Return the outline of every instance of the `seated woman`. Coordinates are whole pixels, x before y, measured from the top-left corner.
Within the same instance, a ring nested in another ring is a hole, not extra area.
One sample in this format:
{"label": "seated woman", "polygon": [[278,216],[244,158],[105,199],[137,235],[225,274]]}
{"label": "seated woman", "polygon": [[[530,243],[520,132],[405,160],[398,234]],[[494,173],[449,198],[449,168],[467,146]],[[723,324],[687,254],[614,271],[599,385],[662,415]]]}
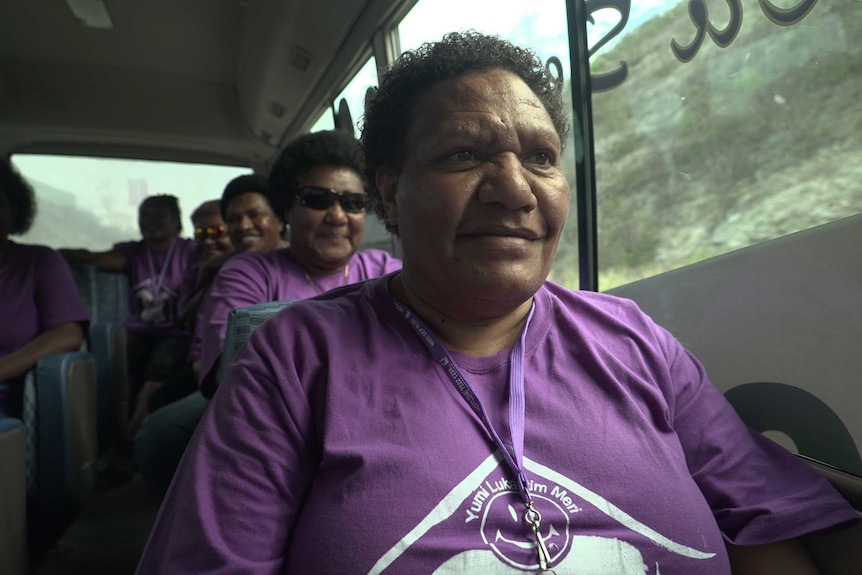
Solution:
{"label": "seated woman", "polygon": [[856,511],[818,473],[770,440],[749,430],[710,381],[698,361],[630,301],[599,293],[569,290],[546,281],[569,210],[570,190],[560,162],[566,127],[561,85],[531,52],[494,37],[473,33],[451,34],[402,57],[385,76],[366,110],[363,134],[367,180],[389,228],[403,240],[404,270],[292,304],[258,328],[233,361],[198,428],[167,495],[138,568],[137,575],[222,573],[265,574],[469,573],[648,574],[749,575],[818,573],[798,537],[858,522]]}
{"label": "seated woman", "polygon": [[[266,196],[267,179],[257,175],[244,175],[231,180],[225,188],[220,201],[207,203],[192,216],[195,227],[195,237],[200,246],[230,239],[232,249],[207,260],[192,275],[195,284],[189,299],[185,301],[182,313],[186,327],[194,333],[186,368],[155,393],[147,405],[151,414],[137,434],[134,447],[136,459],[142,476],[152,492],[160,497],[164,495],[190,437],[208,401],[198,391],[197,375],[200,357],[200,333],[196,329],[201,302],[222,265],[233,255],[244,252],[263,252],[286,247],[287,243],[283,238],[284,222],[273,210]],[[211,238],[221,231],[225,233],[217,240]]]}
{"label": "seated woman", "polygon": [[68,265],[56,251],[44,246],[19,244],[9,239],[10,235],[24,234],[29,230],[36,212],[36,202],[33,190],[5,159],[0,158],[0,327],[0,416],[21,418],[24,376],[41,358],[49,355],[78,350],[85,337],[89,322],[87,313]]}
{"label": "seated woman", "polygon": [[197,257],[194,240],[180,237],[182,226],[178,199],[170,194],[147,197],[139,207],[139,225],[143,240],[116,244],[110,251],[96,253],[85,250],[60,250],[69,262],[92,262],[104,270],[127,274],[129,287],[129,315],[124,325],[128,333],[127,357],[133,392],[137,394],[136,409],[142,409],[151,394],[172,374],[181,369],[188,355],[190,336],[179,320],[179,303],[186,274],[195,265]]}
{"label": "seated woman", "polygon": [[270,203],[278,214],[283,214],[289,230],[289,248],[268,252],[243,254],[231,259],[220,271],[206,297],[197,331],[202,343],[200,376],[205,391],[213,386],[216,369],[223,348],[228,314],[233,308],[280,300],[304,299],[355,282],[380,276],[401,268],[401,262],[384,251],[374,249],[359,251],[365,224],[366,209],[370,200],[361,176],[362,165],[358,142],[350,136],[338,131],[323,131],[300,136],[283,150],[270,172],[268,190]]}
{"label": "seated woman", "polygon": [[[203,203],[194,210],[190,217],[193,227],[197,262],[187,273],[179,304],[179,315],[182,326],[190,333],[194,331],[196,315],[201,301],[211,281],[221,264],[235,252],[220,212],[220,200],[212,200]],[[151,396],[146,403],[140,403],[130,421],[128,428],[129,435],[134,435],[147,415],[162,406],[182,398],[197,389],[197,380],[191,364],[187,361],[182,370],[173,374],[161,385],[156,381]]]}

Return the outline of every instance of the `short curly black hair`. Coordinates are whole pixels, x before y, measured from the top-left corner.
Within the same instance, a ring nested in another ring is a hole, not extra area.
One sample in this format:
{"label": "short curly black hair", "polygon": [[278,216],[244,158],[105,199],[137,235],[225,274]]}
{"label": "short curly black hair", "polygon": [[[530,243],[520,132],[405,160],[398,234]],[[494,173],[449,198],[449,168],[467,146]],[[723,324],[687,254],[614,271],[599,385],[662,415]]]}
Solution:
{"label": "short curly black hair", "polygon": [[160,194],[146,197],[139,206],[139,210],[146,204],[156,206],[164,209],[177,219],[178,226],[178,233],[182,233],[183,228],[179,198],[173,195],[167,194]]}
{"label": "short curly black hair", "polygon": [[340,131],[320,131],[303,135],[293,141],[284,148],[272,168],[269,176],[267,194],[270,203],[279,217],[286,218],[295,200],[296,189],[300,179],[319,166],[329,166],[349,169],[355,171],[358,177],[362,178],[364,163],[361,149],[357,140],[347,133]]}
{"label": "short curly black hair", "polygon": [[37,205],[34,190],[6,158],[0,158],[0,194],[7,200],[11,216],[11,225],[9,233],[13,235],[25,234],[31,227],[37,212]]}
{"label": "short curly black hair", "polygon": [[[247,174],[232,179],[226,186],[222,194],[220,201],[220,208],[222,219],[227,223],[229,205],[235,198],[244,194],[255,192],[261,194],[269,200],[267,192],[268,184],[266,176],[254,174]],[[275,213],[280,220],[283,216],[277,213]]]}
{"label": "short curly black hair", "polygon": [[441,41],[425,43],[416,50],[404,52],[385,75],[376,93],[367,100],[361,137],[365,158],[365,177],[367,190],[374,200],[377,212],[389,231],[398,234],[397,227],[390,222],[386,214],[375,182],[377,170],[384,165],[399,170],[403,161],[404,142],[417,100],[432,87],[440,82],[475,72],[499,69],[514,73],[528,85],[545,107],[561,140],[565,144],[568,127],[568,120],[562,97],[562,82],[551,74],[532,50],[516,46],[500,37],[470,31],[446,34]]}

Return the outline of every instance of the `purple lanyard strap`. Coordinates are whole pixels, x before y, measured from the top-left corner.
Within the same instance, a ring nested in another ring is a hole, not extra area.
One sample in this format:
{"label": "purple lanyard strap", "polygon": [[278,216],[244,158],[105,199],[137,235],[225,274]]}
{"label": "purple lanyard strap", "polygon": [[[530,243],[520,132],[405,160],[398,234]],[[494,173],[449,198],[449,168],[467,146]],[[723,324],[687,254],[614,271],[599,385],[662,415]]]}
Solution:
{"label": "purple lanyard strap", "polygon": [[161,269],[158,275],[156,273],[151,249],[148,244],[146,250],[151,276],[153,281],[152,288],[153,299],[158,300],[159,296],[173,253],[177,238],[175,236],[172,240]]}
{"label": "purple lanyard strap", "polygon": [[456,363],[445,348],[420,318],[393,297],[393,304],[405,321],[425,344],[434,360],[441,365],[452,383],[461,396],[482,422],[510,469],[517,479],[520,494],[527,509],[524,516],[525,521],[535,535],[540,573],[554,573],[549,570],[550,556],[539,531],[541,516],[535,508],[528,490],[528,484],[523,464],[524,436],[525,432],[525,401],[524,366],[526,334],[535,309],[534,303],[528,314],[523,330],[510,355],[509,395],[510,427],[512,446],[511,451],[504,443],[495,429],[478,396],[461,373]]}

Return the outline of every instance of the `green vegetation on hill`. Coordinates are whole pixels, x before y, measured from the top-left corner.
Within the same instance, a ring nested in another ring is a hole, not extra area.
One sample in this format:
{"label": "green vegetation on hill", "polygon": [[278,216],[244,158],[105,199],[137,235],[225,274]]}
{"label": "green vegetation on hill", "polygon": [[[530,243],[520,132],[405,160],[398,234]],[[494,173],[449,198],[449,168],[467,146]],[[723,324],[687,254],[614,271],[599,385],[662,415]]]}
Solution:
{"label": "green vegetation on hill", "polygon": [[[686,2],[631,31],[615,45],[592,60],[593,72],[612,70],[623,60],[629,64],[629,77],[620,87],[593,95],[599,226],[599,255],[603,289],[862,211],[862,44],[862,4],[848,0],[818,3],[805,19],[793,26],[779,27],[766,18],[754,0],[746,0],[739,34],[727,48],[719,48],[707,36],[698,54],[687,64],[676,59],[671,50],[672,38],[686,46],[695,33]],[[562,249],[554,272],[559,276],[577,267],[573,241]],[[709,14],[717,29],[727,24],[727,15]],[[574,239],[574,225],[566,233]]]}

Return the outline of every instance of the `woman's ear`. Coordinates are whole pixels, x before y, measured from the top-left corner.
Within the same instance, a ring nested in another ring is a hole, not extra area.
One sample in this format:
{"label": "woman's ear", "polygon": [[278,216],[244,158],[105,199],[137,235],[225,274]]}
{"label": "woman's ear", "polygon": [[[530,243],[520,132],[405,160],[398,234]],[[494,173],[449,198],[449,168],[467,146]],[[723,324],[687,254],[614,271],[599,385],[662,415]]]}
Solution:
{"label": "woman's ear", "polygon": [[375,176],[375,182],[381,196],[382,202],[390,223],[397,226],[398,222],[397,189],[398,174],[389,167],[381,167],[377,169]]}

